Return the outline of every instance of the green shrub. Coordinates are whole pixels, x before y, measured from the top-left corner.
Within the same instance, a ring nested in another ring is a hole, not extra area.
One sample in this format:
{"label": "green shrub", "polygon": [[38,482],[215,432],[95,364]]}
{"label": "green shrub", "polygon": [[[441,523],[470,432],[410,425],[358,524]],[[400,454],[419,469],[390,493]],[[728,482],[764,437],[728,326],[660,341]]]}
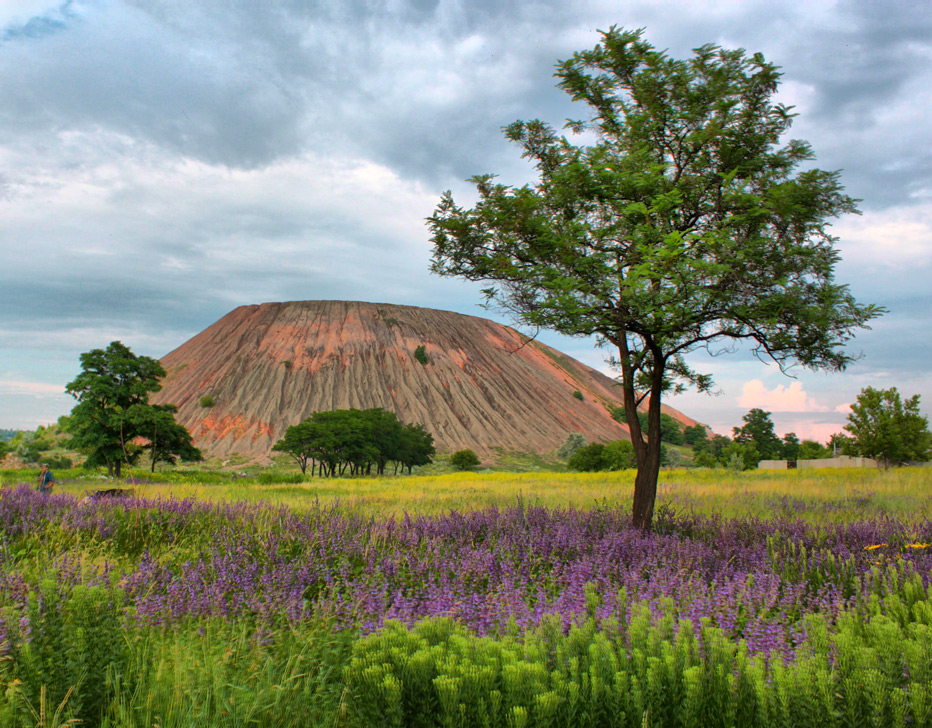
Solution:
{"label": "green shrub", "polygon": [[572,470],[583,472],[593,472],[607,469],[604,455],[605,447],[604,443],[593,443],[577,450],[567,461],[567,467]]}
{"label": "green shrub", "polygon": [[426,348],[425,345],[419,345],[414,351],[414,358],[423,365],[429,365],[430,359],[426,352]]}
{"label": "green shrub", "polygon": [[450,462],[451,466],[458,470],[469,470],[476,467],[480,464],[480,460],[474,451],[470,449],[464,449],[455,452],[451,455]]}
{"label": "green shrub", "polygon": [[584,399],[582,392],[578,390],[577,390],[573,392],[573,397],[581,401]]}
{"label": "green shrub", "polygon": [[209,408],[214,406],[215,402],[214,398],[210,395],[205,395],[200,398],[199,402],[201,407]]}
{"label": "green shrub", "polygon": [[297,484],[306,482],[306,478],[302,473],[286,472],[271,471],[258,474],[255,479],[256,483],[261,484]]}
{"label": "green shrub", "polygon": [[[112,676],[127,674],[129,654],[124,632],[122,589],[96,586],[75,586],[70,594],[62,595],[60,586],[52,579],[46,579],[27,598],[26,617],[29,628],[28,638],[14,632],[9,641],[9,655],[13,695],[8,694],[0,719],[5,726],[29,720],[33,712],[49,705],[52,712],[64,703],[63,716],[78,720],[84,725],[98,725],[112,697]],[[19,623],[5,615],[8,627]]]}
{"label": "green shrub", "polygon": [[557,451],[557,456],[563,459],[567,459],[580,449],[586,446],[586,441],[583,435],[578,433],[571,433]]}

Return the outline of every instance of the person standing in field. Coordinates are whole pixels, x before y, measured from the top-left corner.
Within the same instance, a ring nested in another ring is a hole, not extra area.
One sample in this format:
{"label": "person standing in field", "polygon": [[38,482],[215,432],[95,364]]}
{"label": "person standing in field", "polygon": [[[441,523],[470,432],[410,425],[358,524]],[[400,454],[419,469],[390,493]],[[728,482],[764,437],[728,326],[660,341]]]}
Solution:
{"label": "person standing in field", "polygon": [[40,472],[38,476],[38,492],[45,494],[51,494],[52,490],[52,486],[55,481],[55,479],[47,464],[43,464]]}

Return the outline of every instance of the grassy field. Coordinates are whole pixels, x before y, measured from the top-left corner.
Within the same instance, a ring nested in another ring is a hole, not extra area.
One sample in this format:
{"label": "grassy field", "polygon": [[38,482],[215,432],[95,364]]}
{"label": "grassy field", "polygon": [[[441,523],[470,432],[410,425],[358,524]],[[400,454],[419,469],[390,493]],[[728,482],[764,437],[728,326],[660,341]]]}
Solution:
{"label": "grassy field", "polygon": [[[533,505],[587,509],[596,507],[627,508],[633,495],[634,470],[608,473],[454,473],[376,478],[302,478],[297,472],[272,472],[234,480],[232,474],[178,470],[165,473],[131,472],[130,484],[85,478],[81,470],[60,473],[58,491],[80,496],[90,489],[117,487],[131,488],[139,497],[260,502],[301,510],[316,504],[337,505],[365,515],[434,514],[514,505],[517,500]],[[779,513],[808,520],[836,522],[867,516],[886,516],[916,520],[932,518],[932,467],[911,467],[883,471],[870,468],[736,472],[724,470],[688,469],[662,471],[660,477],[657,503],[681,511],[736,517],[770,518]],[[0,471],[0,480],[6,487],[29,481],[32,471]]]}
{"label": "grassy field", "polygon": [[[631,530],[628,516],[634,473],[467,473],[336,480],[305,479],[293,472],[258,471],[245,478],[206,470],[132,471],[128,480],[113,482],[80,471],[56,472],[61,481],[50,498],[31,489],[32,471],[0,471],[0,725],[16,727],[178,728],[268,726],[573,726],[695,726],[724,728],[782,726],[932,726],[932,468],[904,468],[885,473],[863,469],[792,472],[664,471],[653,534]],[[131,488],[136,498],[83,502],[88,489]]]}

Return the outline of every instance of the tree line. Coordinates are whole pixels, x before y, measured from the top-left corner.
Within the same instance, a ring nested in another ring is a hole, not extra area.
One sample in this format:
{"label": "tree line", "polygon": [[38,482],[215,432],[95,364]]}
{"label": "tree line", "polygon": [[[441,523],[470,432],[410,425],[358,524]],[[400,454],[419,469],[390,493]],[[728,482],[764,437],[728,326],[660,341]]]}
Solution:
{"label": "tree line", "polygon": [[[785,460],[790,461],[822,459],[844,454],[875,459],[886,468],[893,464],[927,461],[932,455],[932,439],[927,420],[919,411],[920,395],[903,399],[895,387],[884,391],[867,386],[858,396],[842,432],[835,433],[826,444],[807,439],[802,440],[792,431],[781,437],[777,435],[770,413],[760,408],[751,409],[742,419],[743,425],[732,428],[732,438],[713,433],[701,425],[684,427],[671,416],[661,413],[660,439],[661,465],[682,465],[666,445],[686,445],[692,449],[694,465],[700,467],[727,467],[737,470],[755,469],[762,460]],[[637,467],[634,447],[627,441],[587,444],[582,435],[575,433],[568,437],[556,454],[566,459],[569,469],[581,471],[617,470]],[[623,409],[616,408],[611,415],[620,422],[627,422]],[[646,413],[638,412],[638,419],[646,418]]]}
{"label": "tree line", "polygon": [[352,409],[316,412],[302,422],[288,427],[284,436],[272,447],[273,451],[286,453],[297,463],[304,474],[311,465],[311,474],[323,476],[358,475],[384,474],[387,463],[393,463],[395,474],[406,467],[409,475],[413,467],[430,463],[435,452],[432,435],[420,424],[401,424],[395,414],[379,408],[362,410]]}

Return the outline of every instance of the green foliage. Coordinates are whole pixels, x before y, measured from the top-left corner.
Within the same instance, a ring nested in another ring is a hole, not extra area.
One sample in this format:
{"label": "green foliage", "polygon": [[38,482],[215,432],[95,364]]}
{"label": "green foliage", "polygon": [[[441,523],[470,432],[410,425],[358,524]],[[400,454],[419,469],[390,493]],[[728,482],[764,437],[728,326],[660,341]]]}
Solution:
{"label": "green foliage", "polygon": [[583,401],[584,397],[581,391],[577,390],[575,390],[572,396],[577,399],[581,401]]}
{"label": "green foliage", "polygon": [[[26,617],[29,627],[29,639],[15,633],[8,642],[12,676],[14,684],[12,700],[9,695],[4,725],[29,720],[30,708],[45,703],[56,707],[65,703],[67,716],[97,726],[112,697],[112,677],[126,675],[128,671],[128,647],[123,636],[123,590],[99,587],[76,586],[70,594],[62,594],[59,585],[52,579],[46,579],[27,599]],[[8,625],[17,623],[8,619]]]}
{"label": "green foliage", "polygon": [[423,365],[426,365],[430,363],[430,359],[426,352],[426,348],[425,345],[419,345],[414,351],[414,357],[417,361]]}
{"label": "green foliage", "polygon": [[[640,728],[645,725],[756,728],[787,726],[832,727],[842,725],[932,725],[932,695],[926,651],[932,642],[932,627],[921,623],[905,628],[879,611],[865,620],[843,615],[837,633],[831,639],[823,616],[807,618],[805,640],[794,663],[749,656],[745,643],[733,642],[704,618],[698,626],[688,620],[656,619],[646,604],[625,604],[628,620],[589,620],[565,630],[557,617],[518,637],[477,637],[446,617],[428,619],[411,628],[390,621],[383,629],[358,640],[344,674],[347,691],[355,698],[349,703],[350,726],[539,726],[589,728],[606,725]],[[597,589],[586,592],[598,602]]]}
{"label": "green foliage", "polygon": [[888,390],[878,390],[869,386],[861,391],[851,409],[845,429],[852,437],[846,444],[846,451],[850,454],[877,459],[883,462],[885,469],[889,464],[929,460],[932,449],[932,435],[929,431],[927,419],[919,413],[919,394],[903,401],[895,386]]}
{"label": "green foliage", "polygon": [[203,459],[201,452],[194,447],[191,436],[185,427],[175,422],[174,416],[178,409],[173,405],[148,405],[138,404],[132,406],[127,413],[127,422],[132,426],[139,437],[144,438],[144,443],[140,446],[149,452],[151,469],[153,473],[158,462],[174,465],[178,458],[185,462],[195,462]]}
{"label": "green foliage", "polygon": [[757,460],[766,459],[780,459],[783,445],[775,433],[773,423],[770,418],[770,413],[755,407],[742,417],[744,426],[732,428],[735,442],[742,444],[753,444],[756,451]]}
{"label": "green foliage", "polygon": [[661,412],[660,417],[661,438],[662,442],[672,445],[684,445],[684,436],[679,422],[670,415]]}
{"label": "green foliage", "polygon": [[800,444],[797,456],[797,460],[819,459],[823,459],[832,457],[832,450],[818,442],[811,440],[803,440]]}
{"label": "green foliage", "polygon": [[718,463],[715,457],[709,451],[699,451],[694,458],[694,463],[697,467],[710,468],[717,467]]}
{"label": "green foliage", "polygon": [[605,466],[604,454],[605,446],[603,443],[592,443],[575,451],[571,457],[567,460],[567,466],[569,469],[581,472],[594,472],[606,469]]}
{"label": "green foliage", "polygon": [[804,140],[785,141],[794,115],[774,100],[781,73],[759,55],[702,45],[689,60],[672,59],[643,40],[641,32],[612,28],[602,34],[602,43],[557,65],[558,84],[576,101],[587,103],[586,121],[570,121],[568,126],[595,139],[591,146],[576,146],[543,121],[517,121],[504,130],[536,167],[540,181],[516,188],[497,183],[489,173],[474,177],[479,200],[472,209],[460,208],[446,191],[429,222],[434,248],[431,269],[438,274],[493,282],[484,292],[488,301],[514,313],[524,324],[549,328],[568,335],[595,335],[617,348],[625,406],[630,412],[646,398],[650,426],[645,434],[639,423],[629,423],[638,458],[633,514],[638,527],[650,528],[660,459],[659,414],[663,394],[691,383],[704,392],[712,379],[689,368],[683,355],[719,340],[742,340],[781,365],[794,361],[813,369],[841,370],[853,359],[841,349],[853,332],[884,312],[880,307],[859,305],[844,286],[833,282],[838,253],[826,228],[832,218],[856,210],[855,200],[845,194],[838,173],[811,168],[812,150]]}
{"label": "green foliage", "polygon": [[792,432],[785,435],[782,441],[780,451],[780,458],[790,461],[794,461],[800,459],[799,454],[801,447],[801,443],[796,434]]}
{"label": "green foliage", "polygon": [[568,435],[566,439],[557,450],[557,456],[563,459],[568,459],[578,450],[586,446],[586,441],[584,437],[581,433],[576,432]]}
{"label": "green foliage", "polygon": [[199,399],[199,403],[201,407],[208,408],[215,406],[215,401],[212,395],[204,395]]}
{"label": "green foliage", "polygon": [[686,427],[683,432],[683,443],[691,447],[695,447],[697,444],[708,441],[708,435],[705,427],[701,425],[692,426]]}
{"label": "green foliage", "polygon": [[722,449],[721,453],[718,457],[719,462],[732,469],[738,471],[750,470],[756,468],[761,459],[760,455],[753,441],[744,442],[734,441],[729,443]]}
{"label": "green foliage", "polygon": [[147,407],[149,394],[161,390],[159,379],[166,374],[158,360],[143,356],[137,356],[119,341],[113,341],[106,350],[96,349],[80,356],[82,372],[65,389],[78,401],[71,413],[69,426],[72,446],[87,454],[87,466],[106,466],[110,474],[119,477],[123,463],[133,465],[144,448],[133,441],[140,435],[128,414],[133,407]]}
{"label": "green foliage", "polygon": [[461,471],[470,470],[480,465],[480,460],[474,451],[470,449],[462,449],[453,453],[450,458],[450,463],[453,468]]}
{"label": "green foliage", "polygon": [[583,472],[612,471],[621,470],[636,467],[636,460],[632,443],[625,440],[611,442],[607,444],[596,443],[577,449],[567,461],[567,467],[572,470]]}
{"label": "green foliage", "polygon": [[47,455],[42,458],[42,462],[47,465],[51,469],[70,470],[73,466],[72,459],[64,455]]}
{"label": "green foliage", "polygon": [[420,424],[402,425],[394,414],[379,408],[365,410],[352,409],[317,412],[301,423],[288,427],[284,437],[273,445],[273,451],[286,453],[299,465],[302,474],[306,473],[308,463],[312,463],[312,475],[319,466],[321,475],[333,476],[344,473],[348,469],[350,474],[370,474],[372,465],[376,465],[376,474],[383,475],[387,462],[395,462],[397,466],[410,468],[430,463],[435,451],[432,435]]}

